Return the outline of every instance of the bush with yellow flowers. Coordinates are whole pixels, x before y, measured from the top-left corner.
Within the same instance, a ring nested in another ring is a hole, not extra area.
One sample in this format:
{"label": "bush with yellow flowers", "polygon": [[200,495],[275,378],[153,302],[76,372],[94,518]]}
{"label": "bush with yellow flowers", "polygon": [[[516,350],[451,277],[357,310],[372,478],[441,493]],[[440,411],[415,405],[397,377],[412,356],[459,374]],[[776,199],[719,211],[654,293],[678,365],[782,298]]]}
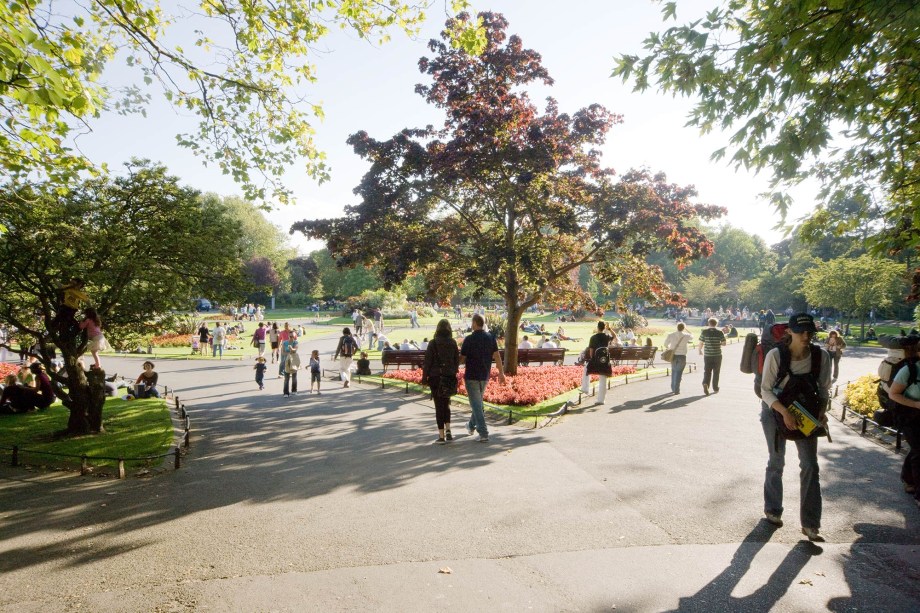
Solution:
{"label": "bush with yellow flowers", "polygon": [[871,418],[874,414],[876,410],[880,408],[876,391],[879,380],[877,376],[872,374],[863,376],[846,386],[843,396],[843,405],[854,412],[867,416]]}

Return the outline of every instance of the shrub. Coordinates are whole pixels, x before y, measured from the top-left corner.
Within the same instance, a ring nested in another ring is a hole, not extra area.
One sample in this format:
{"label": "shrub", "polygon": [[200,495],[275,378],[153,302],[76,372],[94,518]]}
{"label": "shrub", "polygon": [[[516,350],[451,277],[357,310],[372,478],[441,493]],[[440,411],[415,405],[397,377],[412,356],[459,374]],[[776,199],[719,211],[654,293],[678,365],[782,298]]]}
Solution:
{"label": "shrub", "polygon": [[872,417],[876,410],[880,408],[877,395],[878,377],[870,374],[866,375],[847,385],[844,391],[843,400],[843,405],[847,408],[861,415]]}
{"label": "shrub", "polygon": [[626,312],[622,313],[619,320],[615,325],[616,330],[634,329],[634,332],[647,327],[648,325],[646,318],[636,312],[637,311],[627,310]]}
{"label": "shrub", "polygon": [[506,319],[496,314],[487,313],[484,318],[487,330],[496,338],[504,338],[506,335]]}

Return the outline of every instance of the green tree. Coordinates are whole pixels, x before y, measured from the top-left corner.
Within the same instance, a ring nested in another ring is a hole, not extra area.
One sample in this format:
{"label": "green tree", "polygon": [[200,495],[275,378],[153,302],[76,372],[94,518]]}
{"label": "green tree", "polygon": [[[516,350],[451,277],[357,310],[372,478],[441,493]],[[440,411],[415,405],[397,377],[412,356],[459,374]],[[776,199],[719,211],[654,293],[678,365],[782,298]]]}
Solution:
{"label": "green tree", "polygon": [[862,323],[862,336],[865,336],[865,322],[870,309],[883,309],[891,306],[896,297],[903,294],[906,285],[903,266],[895,261],[866,254],[856,258],[840,258],[820,263],[805,276],[802,287],[804,294],[810,303],[816,306],[829,307],[837,309]]}
{"label": "green tree", "polygon": [[219,299],[231,296],[243,288],[240,257],[217,241],[199,239],[202,214],[231,231],[237,228],[221,208],[203,204],[195,190],[182,186],[161,167],[137,161],[129,165],[125,176],[84,181],[62,195],[56,185],[42,183],[0,189],[0,222],[6,229],[0,236],[0,288],[0,320],[37,340],[39,358],[50,372],[53,345],[63,359],[66,378],[54,373],[51,378],[66,386],[60,397],[70,412],[69,433],[101,432],[104,397],[104,373],[100,370],[85,372],[76,360],[85,352],[86,338],[75,328],[57,323],[59,286],[71,278],[84,278],[91,305],[100,313],[105,333],[111,336],[144,329],[159,315],[173,309],[188,309],[191,296],[206,295]]}
{"label": "green tree", "polygon": [[[424,16],[426,5],[398,1],[342,0],[307,2],[301,0],[197,1],[198,6],[172,3],[168,10],[157,0],[101,0],[68,4],[65,11],[49,0],[13,0],[0,4],[0,99],[6,119],[0,132],[0,165],[9,176],[25,176],[38,171],[65,186],[77,172],[94,166],[73,147],[73,134],[89,126],[105,112],[142,113],[155,93],[162,96],[180,112],[198,117],[197,131],[177,135],[177,141],[240,182],[248,200],[272,197],[285,202],[291,195],[280,179],[298,159],[306,159],[306,173],[322,181],[328,174],[323,153],[316,150],[311,122],[323,114],[320,106],[305,101],[303,88],[316,80],[316,72],[307,55],[333,26],[349,29],[362,39],[385,40],[394,27],[414,35]],[[122,89],[108,88],[101,76],[114,61],[125,61],[136,80]],[[480,47],[483,40],[475,23],[454,32],[454,41],[470,49]],[[186,48],[177,43],[187,33],[195,32]],[[452,9],[461,10],[466,0],[452,0]]]}
{"label": "green tree", "polygon": [[[699,97],[687,121],[705,133],[715,129],[732,130],[728,146],[713,153],[714,160],[729,156],[734,165],[772,171],[773,201],[784,214],[789,200],[780,191],[810,176],[824,183],[822,196],[826,203],[856,194],[869,194],[877,186],[885,195],[876,212],[885,219],[889,231],[881,235],[881,244],[896,248],[916,245],[920,235],[920,121],[916,120],[920,103],[920,6],[913,0],[867,0],[860,2],[830,2],[815,0],[729,0],[694,22],[652,34],[645,40],[646,55],[620,55],[612,74],[634,82],[637,91],[654,85],[675,95]],[[676,17],[676,2],[665,2],[663,19]],[[822,211],[839,221],[847,219],[827,207]]]}
{"label": "green tree", "polygon": [[[506,35],[507,22],[497,13],[481,13],[488,46],[476,57],[445,42],[431,41],[434,57],[420,60],[420,69],[432,79],[431,85],[418,85],[417,91],[445,113],[444,128],[408,129],[381,143],[361,131],[348,139],[357,153],[372,163],[356,193],[363,199],[342,218],[300,222],[291,228],[324,240],[342,265],[371,264],[379,266],[386,286],[396,285],[413,272],[424,272],[431,295],[449,297],[461,284],[500,295],[508,311],[505,370],[516,372],[518,323],[527,308],[539,302],[594,303],[578,283],[578,268],[589,264],[599,282],[622,285],[620,296],[661,296],[667,292],[660,270],[647,265],[644,259],[652,245],[665,246],[675,261],[688,262],[711,251],[711,244],[696,226],[698,218],[713,219],[724,209],[694,203],[694,189],[668,183],[664,175],[632,170],[614,180],[610,170],[601,166],[599,148],[617,117],[596,103],[570,115],[561,112],[552,98],[541,115],[523,89],[534,82],[553,83],[535,51],[524,48],[519,37]],[[462,27],[450,20],[447,31]]]}
{"label": "green tree", "polygon": [[720,284],[715,274],[701,275],[689,274],[683,285],[683,295],[689,305],[704,308],[708,306],[713,306],[720,303],[728,293],[727,289],[724,285]]}
{"label": "green tree", "polygon": [[375,290],[381,288],[382,284],[379,274],[374,268],[361,265],[339,268],[336,261],[328,249],[320,249],[309,254],[317,266],[319,277],[324,296],[342,299],[359,295],[366,290]]}

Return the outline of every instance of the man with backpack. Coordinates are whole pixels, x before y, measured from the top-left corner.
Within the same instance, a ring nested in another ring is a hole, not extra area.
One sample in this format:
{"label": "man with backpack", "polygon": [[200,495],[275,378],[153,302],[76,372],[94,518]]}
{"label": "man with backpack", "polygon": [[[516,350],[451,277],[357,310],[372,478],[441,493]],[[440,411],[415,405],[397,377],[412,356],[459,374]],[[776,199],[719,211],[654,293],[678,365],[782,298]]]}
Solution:
{"label": "man with backpack", "polygon": [[340,376],[343,382],[343,387],[348,389],[350,382],[351,372],[353,361],[353,357],[357,352],[359,348],[358,343],[352,335],[350,329],[344,328],[334,355],[334,360],[338,360],[341,355],[340,366]]}
{"label": "man with backpack", "polygon": [[596,405],[602,405],[605,401],[607,378],[612,375],[612,369],[608,347],[611,338],[605,333],[606,323],[602,320],[598,322],[596,333],[589,338],[589,345],[584,354],[585,362],[585,370],[582,382],[582,391],[585,395],[590,393],[590,375],[595,374],[599,375],[596,401]]}
{"label": "man with backpack", "polygon": [[892,377],[889,383],[887,408],[893,414],[893,426],[901,431],[910,448],[909,452],[902,467],[901,476],[905,491],[913,496],[916,506],[920,509],[920,442],[920,382],[918,358],[918,343],[920,343],[920,336],[910,335],[899,339],[899,345],[904,353],[904,359],[891,366]]}
{"label": "man with backpack", "polygon": [[708,327],[702,330],[699,338],[700,342],[699,351],[703,355],[704,363],[703,391],[705,395],[709,396],[710,382],[714,393],[719,393],[719,382],[722,359],[722,351],[721,347],[726,345],[726,338],[724,333],[716,327],[718,323],[717,318],[709,318]]}

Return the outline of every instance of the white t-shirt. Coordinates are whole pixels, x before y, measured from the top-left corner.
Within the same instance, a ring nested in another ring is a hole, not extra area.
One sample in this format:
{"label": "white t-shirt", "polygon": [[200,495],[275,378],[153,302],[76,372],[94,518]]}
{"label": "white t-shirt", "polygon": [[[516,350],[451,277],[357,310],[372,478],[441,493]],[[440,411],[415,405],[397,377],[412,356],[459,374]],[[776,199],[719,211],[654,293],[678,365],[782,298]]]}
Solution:
{"label": "white t-shirt", "polygon": [[526,341],[522,341],[519,345],[519,349],[528,349],[533,348],[533,347],[532,343],[528,340],[524,340]]}

